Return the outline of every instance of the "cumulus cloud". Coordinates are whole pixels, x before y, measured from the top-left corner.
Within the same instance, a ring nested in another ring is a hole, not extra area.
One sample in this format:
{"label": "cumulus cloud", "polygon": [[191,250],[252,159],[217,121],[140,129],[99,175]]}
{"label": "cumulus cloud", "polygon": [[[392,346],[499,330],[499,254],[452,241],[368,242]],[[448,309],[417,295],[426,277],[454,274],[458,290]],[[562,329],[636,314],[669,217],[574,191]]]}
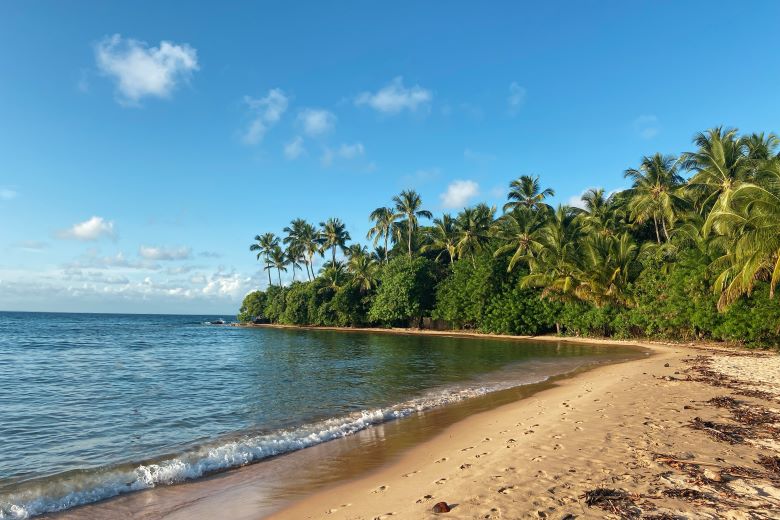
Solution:
{"label": "cumulus cloud", "polygon": [[288,160],[292,160],[296,159],[302,155],[306,153],[306,151],[303,145],[304,141],[302,137],[296,136],[293,140],[284,145],[284,155]]}
{"label": "cumulus cloud", "polygon": [[194,71],[198,70],[197,50],[186,44],[177,44],[167,41],[161,41],[159,47],[150,47],[147,43],[116,34],[105,38],[95,46],[95,55],[97,66],[101,73],[113,79],[116,85],[119,102],[129,105],[137,105],[142,98],[147,97],[168,98],[179,83],[188,81]]}
{"label": "cumulus cloud", "polygon": [[359,142],[351,144],[341,144],[339,148],[333,149],[326,147],[321,158],[321,163],[325,166],[330,166],[336,158],[351,160],[364,155],[365,151],[364,145]]}
{"label": "cumulus cloud", "polygon": [[246,144],[253,145],[261,142],[269,129],[279,121],[289,105],[289,97],[280,89],[276,88],[268,91],[267,95],[261,98],[255,98],[248,96],[244,96],[244,101],[248,106],[252,114],[252,118],[249,125],[243,134],[242,139]]}
{"label": "cumulus cloud", "polygon": [[660,133],[660,126],[658,118],[654,115],[641,115],[635,119],[633,123],[634,129],[642,139],[651,139]]}
{"label": "cumulus cloud", "polygon": [[17,192],[13,190],[5,188],[0,188],[0,200],[4,200],[6,201],[14,199],[18,196]]}
{"label": "cumulus cloud", "polygon": [[107,221],[103,218],[98,216],[94,216],[83,222],[78,223],[67,229],[61,230],[57,233],[57,237],[63,239],[70,239],[84,241],[95,241],[104,238],[115,238],[116,235],[113,221]]}
{"label": "cumulus cloud", "polygon": [[447,209],[459,209],[465,207],[471,199],[479,194],[479,186],[476,182],[469,180],[456,180],[449,184],[445,192],[440,195],[442,206]]}
{"label": "cumulus cloud", "polygon": [[325,134],[331,131],[335,126],[337,117],[331,112],[324,109],[313,109],[309,108],[301,111],[298,116],[298,120],[306,134],[312,137],[317,137]]}
{"label": "cumulus cloud", "polygon": [[139,249],[139,256],[147,260],[160,261],[182,260],[190,258],[192,252],[191,248],[183,246],[173,247],[169,247],[149,246],[141,245]]}
{"label": "cumulus cloud", "polygon": [[509,94],[507,101],[509,108],[511,114],[516,114],[525,102],[526,96],[526,89],[515,82],[511,82],[509,89]]}
{"label": "cumulus cloud", "polygon": [[362,92],[355,100],[355,104],[359,106],[366,105],[380,112],[387,114],[396,114],[404,110],[408,110],[413,112],[429,103],[432,99],[432,94],[430,90],[425,89],[418,85],[408,88],[404,86],[402,77],[398,76],[392,80],[389,84],[374,93],[370,92]]}

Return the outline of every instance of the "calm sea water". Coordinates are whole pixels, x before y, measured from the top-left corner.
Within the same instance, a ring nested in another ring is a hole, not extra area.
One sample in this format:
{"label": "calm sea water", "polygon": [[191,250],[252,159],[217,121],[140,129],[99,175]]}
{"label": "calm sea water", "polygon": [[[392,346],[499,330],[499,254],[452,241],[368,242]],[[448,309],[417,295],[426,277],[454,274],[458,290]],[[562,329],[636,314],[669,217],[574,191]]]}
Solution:
{"label": "calm sea water", "polygon": [[628,350],[601,347],[354,332],[306,331],[229,327],[205,324],[217,316],[125,315],[20,313],[0,313],[0,518],[24,518],[100,500],[126,492],[187,480],[347,435],[372,425],[489,392],[535,382],[593,363],[607,362],[628,354]]}

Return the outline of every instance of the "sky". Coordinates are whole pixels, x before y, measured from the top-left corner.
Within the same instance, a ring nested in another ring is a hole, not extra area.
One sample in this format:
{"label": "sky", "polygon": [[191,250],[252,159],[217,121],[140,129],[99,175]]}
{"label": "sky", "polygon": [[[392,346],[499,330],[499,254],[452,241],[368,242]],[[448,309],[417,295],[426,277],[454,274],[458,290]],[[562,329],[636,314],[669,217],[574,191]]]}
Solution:
{"label": "sky", "polygon": [[776,40],[780,2],[745,2],[736,9],[717,2],[638,1],[568,2],[103,2],[7,1],[0,5],[0,310],[159,313],[234,314],[246,292],[265,287],[268,278],[248,248],[257,233],[277,233],[297,216],[316,223],[333,216],[343,219],[352,238],[365,243],[369,212],[405,188],[415,189],[435,215],[482,201],[501,207],[509,181],[523,174],[540,175],[543,186],[555,189],[554,203],[575,203],[589,187],[627,188],[622,172],[656,151],[675,154],[688,149],[694,133],[720,124],[751,131],[778,131],[780,67]]}

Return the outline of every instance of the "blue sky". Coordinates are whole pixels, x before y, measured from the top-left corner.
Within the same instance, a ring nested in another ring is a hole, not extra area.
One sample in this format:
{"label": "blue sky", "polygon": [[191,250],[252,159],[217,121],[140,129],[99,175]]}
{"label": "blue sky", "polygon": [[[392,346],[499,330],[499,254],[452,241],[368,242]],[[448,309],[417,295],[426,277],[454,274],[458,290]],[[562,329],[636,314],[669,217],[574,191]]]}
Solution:
{"label": "blue sky", "polygon": [[0,310],[233,313],[245,292],[264,285],[265,276],[248,249],[255,233],[279,232],[295,216],[318,222],[334,215],[345,221],[354,239],[366,236],[368,213],[404,188],[415,188],[435,213],[483,200],[500,206],[507,182],[522,174],[537,174],[556,191],[556,202],[575,200],[587,187],[625,188],[622,171],[652,152],[678,153],[688,148],[693,133],[722,123],[748,131],[774,131],[779,117],[780,66],[776,40],[780,3],[751,1],[736,8],[710,2],[492,2],[332,2],[133,2],[14,2],[0,4]]}

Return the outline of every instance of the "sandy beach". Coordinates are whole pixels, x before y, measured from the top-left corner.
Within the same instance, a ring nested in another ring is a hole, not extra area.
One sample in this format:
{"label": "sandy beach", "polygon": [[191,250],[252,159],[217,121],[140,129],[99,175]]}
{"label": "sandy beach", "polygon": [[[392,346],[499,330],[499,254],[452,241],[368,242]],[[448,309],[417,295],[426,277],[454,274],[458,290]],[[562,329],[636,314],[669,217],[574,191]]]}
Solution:
{"label": "sandy beach", "polygon": [[[655,354],[646,359],[602,367],[566,380],[527,399],[464,419],[429,441],[409,450],[399,461],[377,472],[314,494],[273,515],[277,519],[329,518],[340,519],[430,518],[684,518],[776,518],[780,505],[780,475],[776,410],[780,393],[780,357],[773,354],[715,348],[642,344]],[[434,504],[444,501],[453,509],[447,513],[433,513]]]}

